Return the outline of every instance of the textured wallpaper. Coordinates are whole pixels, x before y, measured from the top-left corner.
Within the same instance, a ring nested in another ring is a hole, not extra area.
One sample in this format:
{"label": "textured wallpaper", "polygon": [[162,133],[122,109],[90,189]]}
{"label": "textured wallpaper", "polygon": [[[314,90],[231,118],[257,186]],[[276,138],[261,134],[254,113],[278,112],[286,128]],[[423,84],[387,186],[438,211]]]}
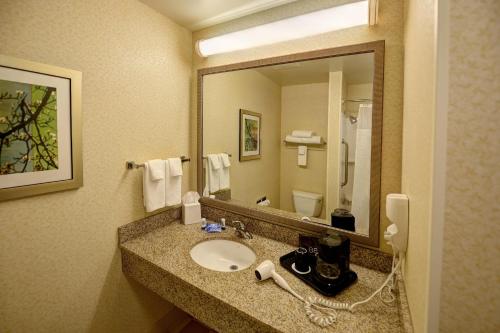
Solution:
{"label": "textured wallpaper", "polygon": [[441,332],[500,332],[500,267],[498,258],[500,254],[500,130],[500,66],[498,62],[500,58],[500,2],[496,0],[476,1],[459,0],[450,2],[449,101],[447,149],[446,206],[444,233],[440,328]]}
{"label": "textured wallpaper", "polygon": [[[381,218],[381,226],[380,247],[383,251],[392,252],[383,239],[383,232],[389,223],[385,215],[385,198],[388,193],[400,192],[401,188],[401,149],[403,94],[403,0],[380,0],[380,9],[379,24],[375,27],[359,27],[323,34],[316,36],[278,44],[213,56],[202,60],[195,52],[193,56],[194,69],[193,76],[199,68],[209,67],[307,51],[379,40],[385,40],[386,46],[384,80],[384,107],[382,149]],[[282,18],[336,5],[347,2],[342,0],[301,0],[279,8],[272,9],[198,31],[193,34],[193,43],[201,39],[277,20]],[[191,122],[193,142],[191,151],[196,152],[195,138],[196,128],[196,87],[193,83]],[[196,184],[195,167],[192,163],[192,184]]]}
{"label": "textured wallpaper", "polygon": [[[0,203],[0,331],[5,332],[148,332],[155,328],[157,320],[165,316],[171,306],[124,276],[121,270],[120,255],[117,246],[117,227],[143,217],[141,171],[125,171],[125,161],[129,159],[141,162],[147,159],[189,154],[189,98],[192,54],[191,33],[136,0],[66,0],[26,1],[2,0],[0,7],[0,53],[29,60],[83,71],[83,151],[84,185],[81,189]],[[184,189],[188,188],[188,177],[184,177]],[[185,165],[185,173],[189,173],[189,166]]]}

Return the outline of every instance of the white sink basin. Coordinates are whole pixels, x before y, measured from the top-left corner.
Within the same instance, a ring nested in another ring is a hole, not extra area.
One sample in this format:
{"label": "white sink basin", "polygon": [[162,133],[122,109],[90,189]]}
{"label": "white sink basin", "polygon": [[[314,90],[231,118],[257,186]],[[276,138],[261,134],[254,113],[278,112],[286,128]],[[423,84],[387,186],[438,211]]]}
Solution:
{"label": "white sink basin", "polygon": [[241,243],[229,240],[219,239],[212,239],[200,243],[196,245],[191,249],[190,254],[192,258],[196,263],[205,268],[216,271],[225,272],[232,272],[242,270],[247,268],[255,262],[256,256],[254,252],[248,247]]}

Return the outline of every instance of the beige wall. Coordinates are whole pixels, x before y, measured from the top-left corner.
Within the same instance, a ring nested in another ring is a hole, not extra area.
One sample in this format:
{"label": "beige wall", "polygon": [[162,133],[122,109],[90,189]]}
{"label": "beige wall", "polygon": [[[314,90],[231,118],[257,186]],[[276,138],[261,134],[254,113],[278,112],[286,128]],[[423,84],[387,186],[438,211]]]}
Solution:
{"label": "beige wall", "polygon": [[[204,155],[211,153],[228,152],[232,154],[230,171],[231,183],[231,194],[233,199],[240,200],[246,203],[256,203],[256,200],[264,196],[271,200],[272,207],[279,207],[280,199],[280,187],[279,183],[280,173],[280,141],[281,87],[265,76],[254,70],[246,70],[209,75],[204,78]],[[260,159],[238,162],[239,146],[239,112],[240,108],[262,114],[261,125],[262,155]]]}
{"label": "beige wall", "polygon": [[[195,54],[193,60],[195,74],[197,69],[207,67],[288,54],[384,39],[386,47],[384,77],[384,106],[382,150],[381,217],[381,227],[380,246],[383,251],[391,252],[383,239],[383,232],[389,224],[385,215],[385,198],[388,193],[399,192],[401,188],[401,154],[403,70],[403,1],[397,0],[379,0],[380,8],[379,24],[375,27],[357,27],[340,31],[327,33],[316,36],[278,44],[213,56],[203,59]],[[285,17],[343,3],[341,0],[300,0],[282,7],[269,10],[208,28],[194,33],[193,38],[193,43],[200,39],[261,24]],[[196,88],[193,83],[193,103],[191,123],[193,141],[192,146],[192,154],[196,154]],[[192,179],[195,185],[195,171],[193,170]]]}
{"label": "beige wall", "polygon": [[500,328],[500,298],[498,257],[500,253],[500,204],[500,139],[499,135],[500,119],[499,115],[500,101],[500,67],[498,61],[500,57],[500,3],[495,0],[484,1],[480,3],[466,0],[449,1],[449,102],[447,119],[446,192],[440,314],[440,332],[498,332]]}
{"label": "beige wall", "polygon": [[[154,158],[187,154],[189,146],[189,96],[191,69],[191,33],[175,24],[138,1],[127,0],[87,1],[48,0],[43,2],[30,0],[23,1],[3,0],[0,12],[0,53],[34,61],[83,71],[83,138],[84,186],[79,189],[0,203],[0,329],[4,332],[143,332],[159,330],[169,319],[170,305],[123,275],[117,245],[117,227],[144,216],[141,195],[141,171],[125,171],[124,162],[129,159],[139,161]],[[182,186],[187,189],[187,176]]]}
{"label": "beige wall", "polygon": [[433,140],[434,134],[435,100],[435,1],[406,0],[405,5],[405,52],[404,75],[404,117],[403,140],[402,179],[402,192],[408,195],[410,200],[409,235],[405,276],[408,299],[414,327],[416,332],[425,332],[427,324],[428,291],[429,285],[429,257],[432,190]]}
{"label": "beige wall", "polygon": [[[317,83],[297,85],[283,86],[281,97],[281,142],[294,130],[311,130],[326,140],[327,136],[328,112],[328,82],[324,83]],[[326,194],[326,150],[322,148],[308,147],[306,167],[297,165],[297,145],[281,143],[280,209],[294,212],[292,190],[298,190],[322,194],[324,199]],[[323,204],[320,218],[325,218],[325,205]]]}

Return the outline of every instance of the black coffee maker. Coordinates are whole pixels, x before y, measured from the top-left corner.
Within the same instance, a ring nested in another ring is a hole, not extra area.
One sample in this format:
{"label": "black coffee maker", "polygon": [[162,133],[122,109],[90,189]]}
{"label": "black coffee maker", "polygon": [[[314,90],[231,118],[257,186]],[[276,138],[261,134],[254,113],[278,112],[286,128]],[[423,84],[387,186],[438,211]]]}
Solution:
{"label": "black coffee maker", "polygon": [[357,274],[350,269],[350,263],[349,259],[350,251],[350,242],[348,237],[342,235],[330,229],[328,233],[320,237],[316,237],[307,235],[299,235],[299,249],[280,257],[280,264],[291,273],[316,290],[323,295],[330,297],[334,296],[352,284],[357,280]]}
{"label": "black coffee maker", "polygon": [[350,254],[350,242],[349,238],[337,233],[331,233],[318,239],[318,254],[313,272],[313,277],[316,282],[326,288],[342,289],[346,287],[356,280],[356,274],[349,269],[350,262],[349,258]]}

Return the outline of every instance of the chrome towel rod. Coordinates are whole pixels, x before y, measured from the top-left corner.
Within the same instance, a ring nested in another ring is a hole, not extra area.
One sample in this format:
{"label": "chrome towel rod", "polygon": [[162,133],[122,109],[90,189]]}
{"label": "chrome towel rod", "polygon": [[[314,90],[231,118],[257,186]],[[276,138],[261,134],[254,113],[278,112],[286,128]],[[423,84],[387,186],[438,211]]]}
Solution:
{"label": "chrome towel rod", "polygon": [[[137,164],[133,161],[127,161],[126,164],[126,168],[128,169],[132,169],[141,168],[145,166],[145,163]],[[191,161],[189,160],[191,159],[185,156],[180,156],[181,161],[182,163]]]}

